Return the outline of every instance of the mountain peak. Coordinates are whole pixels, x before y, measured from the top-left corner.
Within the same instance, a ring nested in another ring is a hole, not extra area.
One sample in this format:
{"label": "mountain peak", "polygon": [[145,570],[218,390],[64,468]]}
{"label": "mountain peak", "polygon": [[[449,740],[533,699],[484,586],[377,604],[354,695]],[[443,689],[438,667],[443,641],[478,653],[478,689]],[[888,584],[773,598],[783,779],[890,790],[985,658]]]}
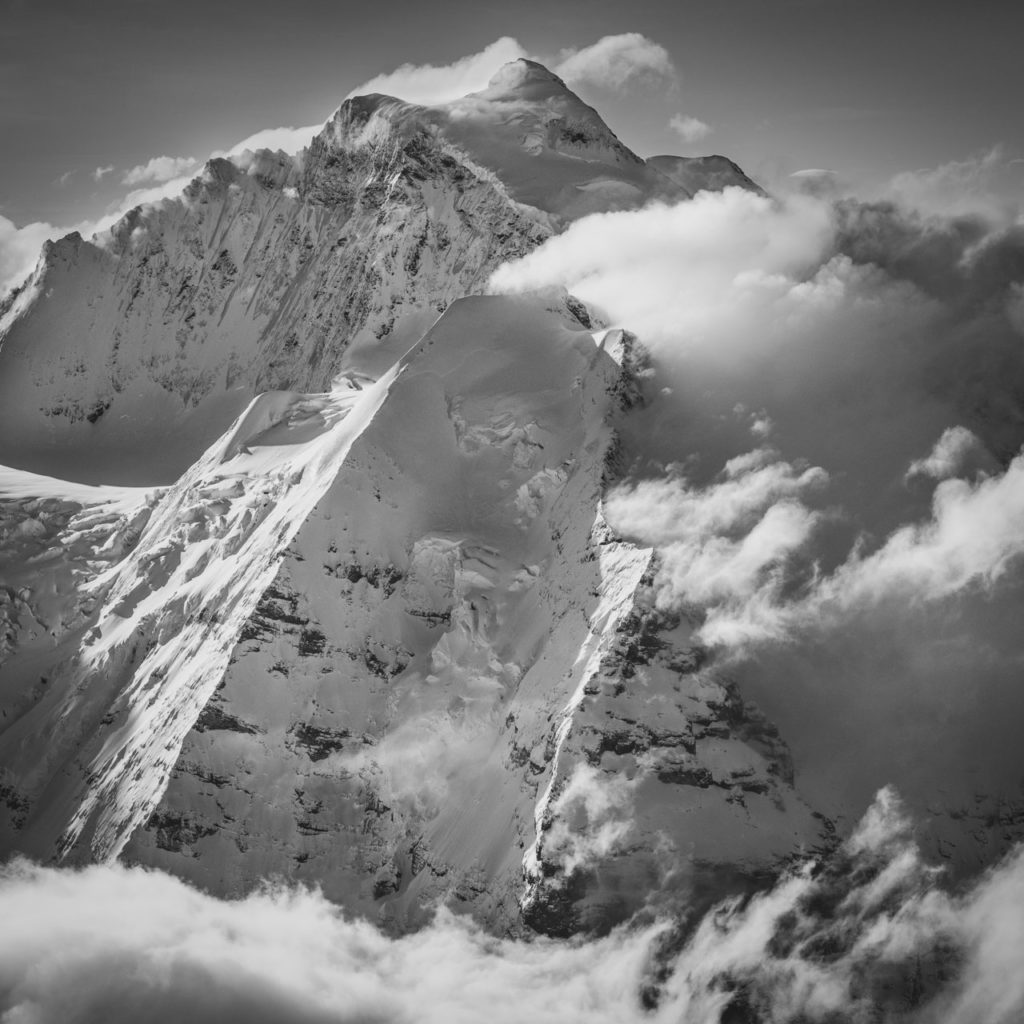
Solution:
{"label": "mountain peak", "polygon": [[528,90],[531,98],[539,98],[538,94],[542,92],[550,94],[570,92],[564,81],[540,63],[525,58],[521,58],[502,65],[489,82],[486,90],[487,94],[496,93],[515,93],[521,95]]}

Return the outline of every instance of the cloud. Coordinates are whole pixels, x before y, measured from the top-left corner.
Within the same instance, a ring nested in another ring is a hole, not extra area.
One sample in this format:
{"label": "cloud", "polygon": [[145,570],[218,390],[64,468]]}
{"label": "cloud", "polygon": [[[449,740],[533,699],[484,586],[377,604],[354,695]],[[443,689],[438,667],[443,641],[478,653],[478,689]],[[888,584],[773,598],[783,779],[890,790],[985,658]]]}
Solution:
{"label": "cloud", "polygon": [[1019,335],[1024,336],[1024,283],[1013,283],[1008,286],[1006,305],[1007,315],[1013,328]]}
{"label": "cloud", "polygon": [[[895,596],[910,602],[937,601],[970,587],[992,588],[1024,552],[1024,454],[1016,457],[1002,475],[982,478],[976,485],[961,479],[943,479],[934,490],[931,517],[923,522],[904,525],[892,533],[878,550],[865,557],[854,555],[811,594],[812,606],[833,605],[843,610],[860,603],[875,603]],[[936,446],[943,455],[931,457],[934,466],[951,447],[941,439]],[[797,604],[796,614],[806,614],[804,606]]]}
{"label": "cloud", "polygon": [[55,182],[59,187],[63,187],[67,186],[75,175],[75,170],[69,170],[60,175]]}
{"label": "cloud", "polygon": [[713,130],[708,124],[694,117],[680,114],[675,114],[670,118],[669,127],[678,134],[684,143],[690,143],[699,141],[711,134]]}
{"label": "cloud", "polygon": [[290,155],[295,155],[308,146],[312,140],[323,128],[323,123],[298,128],[284,127],[262,130],[247,137],[224,151],[217,151],[211,156],[236,156],[246,151],[255,151],[261,149],[280,150]]}
{"label": "cloud", "polygon": [[1012,201],[1001,193],[1010,190],[1017,191],[1016,200],[1021,199],[1019,187],[1013,190],[1010,172],[1011,161],[1007,160],[1003,148],[998,145],[960,161],[951,161],[934,168],[902,172],[893,177],[884,188],[883,195],[892,198],[902,205],[916,209],[924,213],[945,216],[979,214],[1001,219]]}
{"label": "cloud", "polygon": [[599,214],[586,217],[520,260],[498,269],[491,282],[496,290],[526,290],[559,283],[585,300],[605,309],[616,323],[627,325],[658,351],[680,354],[724,336],[735,345],[747,345],[745,330],[758,307],[784,301],[802,281],[805,270],[821,265],[833,241],[834,218],[828,205],[798,198],[784,205],[745,190],[729,189],[722,193],[700,192],[694,200],[674,205],[653,204],[640,211]]}
{"label": "cloud", "polygon": [[604,37],[588,47],[563,49],[554,59],[533,56],[513,37],[502,37],[475,54],[468,55],[446,65],[404,65],[391,72],[375,76],[351,91],[348,96],[381,93],[423,105],[442,104],[482,90],[503,64],[522,58],[538,59],[573,87],[590,86],[609,89],[622,89],[641,82],[659,82],[675,79],[675,70],[668,53],[664,48],[639,33],[625,33]]}
{"label": "cloud", "polygon": [[100,166],[94,169],[92,173],[93,180],[98,182],[113,172],[115,168],[113,164],[105,166]]}
{"label": "cloud", "polygon": [[528,56],[519,41],[505,35],[477,53],[466,56],[446,65],[421,65],[405,64],[391,72],[375,76],[351,91],[349,96],[379,93],[395,96],[406,101],[424,105],[442,104],[483,89],[502,64]]}
{"label": "cloud", "polygon": [[638,33],[624,33],[603,37],[595,43],[581,49],[562,50],[552,70],[565,80],[570,86],[592,86],[607,89],[620,90],[636,83],[673,81],[676,73],[667,49]]}
{"label": "cloud", "polygon": [[0,892],[5,924],[0,941],[0,1015],[37,1024],[136,1020],[213,1022],[232,1017],[254,1022],[354,1022],[488,1020],[499,1022],[617,1022],[644,1019],[639,997],[654,930],[578,945],[545,941],[518,943],[495,938],[446,913],[420,932],[393,940],[366,922],[349,920],[316,893],[272,890],[229,903],[209,897],[164,874],[99,866],[72,873],[21,864],[4,868]]}
{"label": "cloud", "polygon": [[892,1021],[921,1024],[1011,1024],[1024,1010],[1024,981],[1016,968],[1024,935],[1024,855],[1017,852],[959,896],[941,888],[942,875],[922,858],[900,800],[888,789],[883,791],[847,844],[813,871],[806,865],[750,899],[727,901],[684,930],[680,921],[621,928],[605,938],[573,941],[499,939],[444,911],[419,932],[390,938],[365,921],[349,919],[316,892],[270,887],[239,900],[220,901],[162,873],[112,865],[65,871],[18,862],[0,867],[0,1016],[34,1024],[84,1024],[88,1021],[210,1022],[233,1019],[321,1024],[412,1021],[435,1024],[486,1019],[499,1024],[632,1024],[678,1021],[715,1024],[722,1019]]}
{"label": "cloud", "polygon": [[57,237],[60,232],[47,222],[34,222],[19,228],[11,221],[0,214],[0,296],[19,282],[29,273],[38,258],[41,247],[46,240]]}
{"label": "cloud", "polygon": [[777,452],[763,447],[729,461],[716,479],[704,488],[692,488],[683,476],[645,481],[611,491],[606,503],[609,522],[646,543],[658,546],[660,567],[656,580],[658,604],[664,608],[703,608],[706,617],[700,635],[708,643],[735,643],[782,632],[782,617],[777,607],[786,581],[785,568],[793,556],[805,548],[821,517],[800,501],[801,496],[824,488],[829,478],[820,468],[798,468],[782,460]]}
{"label": "cloud", "polygon": [[835,170],[820,168],[806,168],[791,173],[783,182],[782,187],[784,191],[792,191],[825,199],[838,198],[845,190],[845,185],[840,175]]}
{"label": "cloud", "polygon": [[123,183],[129,185],[139,185],[153,183],[158,184],[180,177],[198,164],[194,157],[173,157],[165,155],[151,158],[147,163],[138,165],[126,171],[121,179]]}
{"label": "cloud", "polygon": [[706,916],[682,956],[668,985],[669,996],[684,1004],[692,1020],[715,1020],[727,1005],[736,1018],[771,1021],[812,1020],[951,1022],[968,1021],[990,1024],[1013,1021],[1024,1003],[1024,985],[1016,978],[998,978],[1023,930],[1019,910],[1024,894],[1024,859],[1019,852],[961,897],[951,896],[938,886],[939,873],[922,859],[899,801],[891,790],[883,790],[851,839],[819,873],[802,872],[748,902],[738,901]]}
{"label": "cloud", "polygon": [[550,813],[553,823],[543,836],[544,859],[547,864],[557,864],[566,877],[576,871],[606,859],[622,845],[633,826],[633,791],[639,779],[631,782],[621,775],[609,776],[588,765],[581,765],[576,768],[551,806]]}
{"label": "cloud", "polygon": [[941,480],[963,475],[971,463],[978,460],[987,464],[985,468],[995,468],[983,445],[972,432],[961,426],[954,426],[946,429],[936,443],[929,455],[921,459],[915,459],[909,466],[906,476],[908,480],[914,477],[927,477],[937,480]]}
{"label": "cloud", "polygon": [[[801,195],[773,199],[728,189],[678,204],[589,217],[493,275],[497,290],[561,285],[601,312],[606,322],[635,331],[652,356],[647,405],[631,413],[621,434],[628,477],[608,496],[608,520],[625,535],[659,551],[655,598],[663,609],[682,612],[736,681],[782,731],[810,795],[852,815],[868,791],[892,780],[922,812],[942,790],[942,805],[968,810],[976,792],[993,802],[1016,799],[1024,762],[1009,723],[1024,714],[1018,675],[1024,655],[1019,623],[1024,612],[1024,410],[1024,352],[1021,348],[1024,234],[1018,210],[982,196],[971,214],[954,202],[948,215],[904,200]],[[982,856],[962,829],[954,858]]]}

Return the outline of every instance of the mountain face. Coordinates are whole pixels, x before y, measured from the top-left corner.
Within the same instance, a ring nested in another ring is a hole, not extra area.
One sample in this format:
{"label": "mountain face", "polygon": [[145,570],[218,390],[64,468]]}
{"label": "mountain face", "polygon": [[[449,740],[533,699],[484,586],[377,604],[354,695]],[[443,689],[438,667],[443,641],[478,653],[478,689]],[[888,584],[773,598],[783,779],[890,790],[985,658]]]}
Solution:
{"label": "mountain face", "polygon": [[628,336],[588,330],[555,303],[493,297],[458,300],[408,353],[376,382],[353,374],[329,393],[264,392],[170,488],[108,493],[70,518],[29,501],[12,533],[32,536],[54,580],[66,580],[63,603],[16,605],[4,693],[5,845],[42,857],[86,862],[116,857],[166,868],[217,892],[243,892],[271,874],[320,884],[330,898],[400,929],[417,924],[439,896],[506,931],[525,923],[551,933],[606,927],[640,910],[652,886],[679,898],[767,874],[798,848],[827,842],[827,825],[795,792],[785,745],[769,725],[708,667],[686,624],[656,615],[649,595],[653,553],[616,538],[603,519],[600,496],[615,470],[615,423],[633,397]]}
{"label": "mountain face", "polygon": [[[594,210],[637,206],[650,198],[688,196],[702,173],[698,165],[685,186],[629,152],[591,109],[541,66],[518,60],[501,71],[486,91],[442,107],[422,108],[380,95],[348,99],[304,153],[295,158],[263,150],[234,161],[213,159],[177,200],[134,211],[104,236],[89,242],[74,234],[46,246],[35,273],[0,320],[0,462],[68,478],[103,483],[167,483],[183,472],[254,396],[265,390],[325,391],[338,374],[350,369],[378,376],[400,357],[455,298],[483,290],[493,269],[539,244],[569,218]],[[706,183],[719,188],[728,180],[716,172]],[[740,172],[732,183],[750,185]]]}
{"label": "mountain face", "polygon": [[179,199],[132,212],[105,237],[49,242],[32,277],[7,305],[0,326],[0,461],[0,535],[0,850],[65,864],[115,860],[160,867],[218,894],[240,895],[271,876],[319,886],[330,899],[395,931],[418,927],[439,901],[500,933],[600,931],[657,907],[688,912],[755,885],[795,859],[834,846],[838,828],[802,787],[785,738],[695,639],[696,623],[655,607],[656,554],[615,534],[604,517],[604,496],[633,458],[623,439],[645,395],[644,351],[628,332],[607,329],[575,298],[555,293],[515,298],[482,295],[492,271],[585,214],[690,197],[701,188],[758,187],[725,157],[639,159],[555,75],[527,60],[503,67],[485,91],[431,108],[376,95],[347,100],[302,155],[263,152],[210,162]]}

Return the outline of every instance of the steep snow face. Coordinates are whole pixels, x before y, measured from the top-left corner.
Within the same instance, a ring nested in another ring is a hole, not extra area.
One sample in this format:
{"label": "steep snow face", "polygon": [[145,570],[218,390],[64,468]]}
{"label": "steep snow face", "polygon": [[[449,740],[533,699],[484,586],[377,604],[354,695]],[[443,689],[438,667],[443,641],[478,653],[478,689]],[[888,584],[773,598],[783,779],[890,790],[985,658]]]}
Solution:
{"label": "steep snow face", "polygon": [[444,891],[505,921],[516,918],[523,849],[531,839],[539,784],[511,749],[517,727],[541,738],[576,688],[573,667],[601,586],[617,588],[621,615],[650,555],[636,550],[620,578],[606,581],[591,551],[619,368],[586,331],[568,329],[560,316],[519,300],[479,299],[457,302],[405,359],[387,400],[353,448],[330,488],[297,533],[244,629],[215,696],[184,744],[167,792],[125,854],[130,858],[167,866],[221,892],[250,886],[270,872],[315,881],[350,908],[376,913],[380,904],[398,925],[415,921],[422,902]]}
{"label": "steep snow face", "polygon": [[593,108],[584,103],[556,76],[534,61],[518,60],[501,67],[486,89],[446,104],[424,107],[381,95],[347,100],[326,127],[325,134],[333,139],[335,147],[350,147],[354,140],[420,134],[425,126],[482,169],[496,176],[513,200],[545,212],[557,226],[589,213],[635,208],[652,199],[680,200],[688,198],[701,188],[718,188],[747,181],[742,174],[728,181],[716,172],[702,176],[700,162],[694,162],[685,180],[639,158],[618,139]]}
{"label": "steep snow face", "polygon": [[560,79],[535,62],[520,60],[504,66],[491,81],[487,89],[448,104],[439,111],[443,132],[483,165],[496,170],[517,199],[569,220],[594,212],[635,207],[652,198],[682,199],[692,196],[696,190],[667,179],[624,146],[595,111],[570,91]]}
{"label": "steep snow face", "polygon": [[397,373],[397,369],[365,387],[356,379],[326,395],[269,394],[258,397],[229,433],[216,444],[172,487],[156,498],[139,537],[129,552],[82,587],[96,607],[74,634],[78,646],[64,659],[61,645],[54,652],[42,697],[16,717],[0,738],[0,758],[17,783],[20,799],[37,809],[24,826],[23,849],[43,855],[64,854],[79,845],[99,860],[115,856],[161,792],[182,740],[221,677],[237,634],[276,571],[275,559],[330,484],[353,441],[371,419]]}
{"label": "steep snow face", "polygon": [[[376,382],[350,371],[327,393],[267,392],[173,486],[148,493],[69,487],[63,501],[94,502],[89,509],[25,530],[55,591],[72,595],[60,626],[40,635],[45,599],[30,585],[13,596],[0,747],[3,849],[74,861],[125,858],[161,866],[223,894],[247,890],[271,874],[318,884],[334,900],[398,929],[416,926],[439,898],[501,930],[528,927],[556,933],[606,928],[640,910],[654,889],[666,899],[710,899],[825,841],[827,824],[798,798],[782,741],[706,664],[685,623],[658,618],[650,609],[651,552],[614,537],[601,512],[617,416],[636,393],[609,351],[630,362],[630,341],[618,332],[589,333],[556,302],[492,297],[457,301],[420,342]],[[46,510],[60,484],[21,475],[7,485],[20,515]]]}
{"label": "steep snow face", "polygon": [[480,289],[501,261],[526,251],[550,233],[541,215],[512,202],[491,174],[468,166],[447,144],[423,130],[407,138],[388,131],[345,148],[321,139],[314,144],[302,171],[282,154],[262,153],[240,165],[213,160],[180,199],[132,214],[94,244],[74,235],[47,246],[33,279],[0,324],[0,461],[89,482],[168,483],[183,471],[261,389],[322,391],[349,366],[379,374],[401,354],[454,298]]}
{"label": "steep snow face", "polygon": [[239,892],[272,875],[320,884],[331,898],[398,929],[415,926],[439,898],[501,930],[527,924],[545,931],[605,928],[642,907],[653,885],[687,900],[707,861],[720,873],[708,891],[769,869],[796,847],[821,841],[822,827],[786,782],[784,747],[763,723],[741,729],[750,716],[722,684],[696,675],[702,666],[681,635],[644,642],[668,653],[657,672],[636,652],[652,553],[615,538],[599,509],[621,385],[619,368],[586,331],[568,329],[562,318],[524,301],[492,298],[457,302],[409,355],[379,412],[353,445],[333,484],[293,538],[240,635],[220,684],[185,739],[165,793],[125,850],[125,858],[165,868],[219,892]]}

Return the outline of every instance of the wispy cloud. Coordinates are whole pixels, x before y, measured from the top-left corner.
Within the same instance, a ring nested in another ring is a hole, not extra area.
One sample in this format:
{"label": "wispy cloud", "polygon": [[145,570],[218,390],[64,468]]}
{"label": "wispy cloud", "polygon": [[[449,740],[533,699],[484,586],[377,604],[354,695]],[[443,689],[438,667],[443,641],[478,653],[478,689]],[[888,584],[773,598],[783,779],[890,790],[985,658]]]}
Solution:
{"label": "wispy cloud", "polygon": [[122,177],[122,183],[133,186],[162,183],[179,177],[196,166],[198,162],[194,157],[173,157],[165,155],[152,158],[144,164],[140,164],[126,171]]}
{"label": "wispy cloud", "polygon": [[694,117],[681,114],[675,114],[670,118],[669,127],[681,138],[684,143],[690,143],[699,141],[711,134],[713,130],[710,125]]}
{"label": "wispy cloud", "polygon": [[676,79],[676,71],[668,52],[664,47],[639,33],[634,32],[603,37],[595,43],[579,49],[567,49],[560,53],[552,69],[570,85],[620,90],[641,82],[659,83]]}
{"label": "wispy cloud", "polygon": [[513,37],[502,37],[476,53],[462,57],[446,65],[420,65],[406,64],[389,73],[378,75],[352,90],[350,96],[374,93],[392,95],[408,101],[427,105],[445,103],[483,89],[503,64],[521,58],[538,60],[572,86],[620,90],[642,83],[660,83],[675,80],[676,70],[666,49],[638,32],[604,36],[592,45],[564,49],[553,57],[531,54]]}
{"label": "wispy cloud", "polygon": [[116,169],[112,163],[111,165],[96,167],[92,173],[93,180],[98,182],[111,173]]}
{"label": "wispy cloud", "polygon": [[[1007,159],[1003,147],[996,145],[987,150],[962,160],[953,160],[937,167],[903,172],[893,177],[885,187],[885,194],[899,202],[929,215],[941,216],[982,214],[1001,219],[1005,216],[1007,203],[1005,198],[1000,198],[1000,184],[1010,163]],[[1023,192],[1017,198],[1024,198]]]}
{"label": "wispy cloud", "polygon": [[323,127],[322,122],[315,125],[296,128],[292,127],[282,127],[261,130],[243,139],[226,150],[214,152],[213,156],[235,156],[247,151],[255,152],[260,149],[280,150],[290,155],[295,155],[308,146]]}
{"label": "wispy cloud", "polygon": [[490,79],[502,64],[528,55],[517,39],[507,36],[500,38],[477,53],[465,56],[445,65],[415,65],[408,62],[391,72],[373,77],[351,91],[349,96],[381,93],[424,105],[444,103],[484,88]]}

